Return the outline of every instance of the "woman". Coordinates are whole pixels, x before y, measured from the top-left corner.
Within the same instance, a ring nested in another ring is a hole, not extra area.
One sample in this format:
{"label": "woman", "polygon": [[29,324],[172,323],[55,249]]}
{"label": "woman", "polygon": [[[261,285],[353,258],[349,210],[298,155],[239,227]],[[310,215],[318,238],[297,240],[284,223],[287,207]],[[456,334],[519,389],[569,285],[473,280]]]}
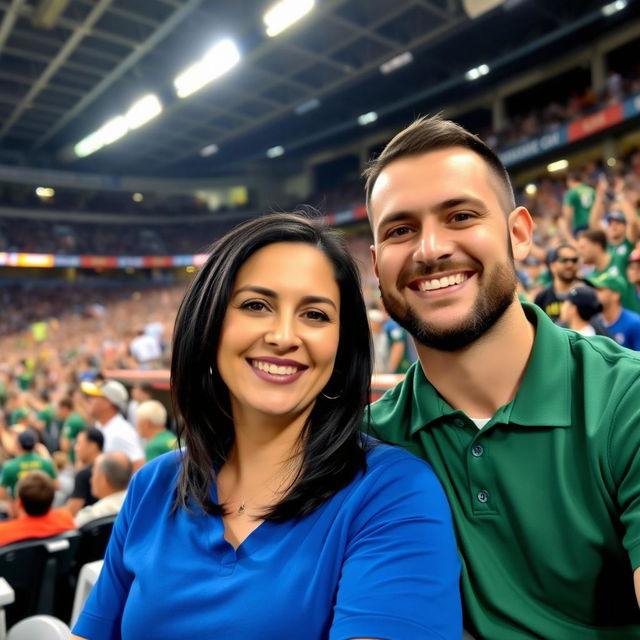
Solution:
{"label": "woman", "polygon": [[114,529],[101,575],[73,632],[91,640],[118,638],[229,638],[236,639],[460,638],[461,630],[457,561],[449,510],[442,490],[429,467],[406,453],[366,440],[359,431],[367,401],[371,371],[369,331],[356,268],[338,236],[318,222],[294,214],[276,214],[247,222],[218,240],[185,296],[175,324],[171,373],[176,409],[183,423],[184,452],[157,457],[135,476]]}

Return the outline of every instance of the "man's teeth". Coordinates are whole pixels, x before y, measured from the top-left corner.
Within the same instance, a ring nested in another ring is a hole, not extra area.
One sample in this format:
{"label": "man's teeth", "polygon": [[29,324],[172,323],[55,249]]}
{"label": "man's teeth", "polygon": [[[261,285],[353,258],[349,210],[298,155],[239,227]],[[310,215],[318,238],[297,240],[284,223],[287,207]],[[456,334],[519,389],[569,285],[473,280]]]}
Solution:
{"label": "man's teeth", "polygon": [[257,360],[252,360],[252,366],[260,370],[268,373],[274,375],[292,375],[296,373],[299,369],[297,367],[287,366],[278,366],[278,365]]}
{"label": "man's teeth", "polygon": [[448,276],[446,276],[438,279],[426,280],[418,282],[418,287],[420,291],[428,291],[435,290],[462,283],[468,279],[467,275],[460,273]]}

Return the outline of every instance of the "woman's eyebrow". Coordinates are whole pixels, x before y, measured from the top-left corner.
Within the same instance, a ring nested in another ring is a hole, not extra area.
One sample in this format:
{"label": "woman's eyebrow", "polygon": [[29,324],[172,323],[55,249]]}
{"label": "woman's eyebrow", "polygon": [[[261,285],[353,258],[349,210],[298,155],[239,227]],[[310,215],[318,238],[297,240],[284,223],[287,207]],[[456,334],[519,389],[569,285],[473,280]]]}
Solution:
{"label": "woman's eyebrow", "polygon": [[[235,295],[246,292],[250,292],[276,299],[278,298],[278,294],[274,291],[264,287],[248,285],[237,290],[234,294]],[[310,295],[311,296],[304,296],[301,301],[304,304],[315,304],[322,303],[330,305],[337,311],[337,307],[334,301],[327,297]]]}

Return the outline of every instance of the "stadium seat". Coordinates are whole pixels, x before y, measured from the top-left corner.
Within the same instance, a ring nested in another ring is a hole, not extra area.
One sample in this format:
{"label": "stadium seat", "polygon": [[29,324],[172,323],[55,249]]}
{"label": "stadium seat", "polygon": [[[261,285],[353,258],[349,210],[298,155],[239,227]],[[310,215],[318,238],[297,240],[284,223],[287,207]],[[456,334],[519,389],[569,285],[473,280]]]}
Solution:
{"label": "stadium seat", "polygon": [[103,565],[103,560],[96,560],[85,565],[81,568],[76,587],[71,618],[71,627],[75,624],[94,585],[97,580]]}
{"label": "stadium seat", "polygon": [[37,615],[24,619],[11,628],[7,636],[7,640],[69,640],[71,632],[69,626],[57,618],[47,615]]}
{"label": "stadium seat", "polygon": [[74,573],[77,576],[81,568],[86,564],[93,561],[103,559],[115,520],[117,515],[111,515],[99,518],[88,523],[79,529],[81,536],[75,558],[74,563]]}
{"label": "stadium seat", "polygon": [[26,617],[38,614],[50,614],[56,612],[58,600],[64,597],[68,587],[68,577],[80,537],[77,531],[69,531],[55,537],[17,542],[0,548],[0,577],[4,577],[15,592],[15,601],[6,607],[6,623],[9,627]]}

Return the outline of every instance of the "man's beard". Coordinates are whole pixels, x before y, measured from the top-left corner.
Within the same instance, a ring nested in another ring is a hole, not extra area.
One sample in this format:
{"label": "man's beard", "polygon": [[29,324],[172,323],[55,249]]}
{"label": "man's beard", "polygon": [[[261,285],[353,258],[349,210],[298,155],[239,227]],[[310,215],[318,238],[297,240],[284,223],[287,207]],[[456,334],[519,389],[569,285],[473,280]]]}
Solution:
{"label": "man's beard", "polygon": [[488,284],[484,289],[479,290],[475,304],[468,314],[457,325],[446,328],[439,328],[419,317],[409,305],[387,293],[380,287],[383,303],[390,316],[407,331],[422,345],[441,351],[453,352],[464,348],[481,337],[496,324],[513,302],[517,285],[517,278],[513,263],[497,264],[491,274],[485,274]]}
{"label": "man's beard", "polygon": [[576,280],[577,276],[577,275],[576,271],[568,275],[565,273],[559,271],[557,275],[558,275],[559,280],[560,280],[565,283],[570,283]]}

